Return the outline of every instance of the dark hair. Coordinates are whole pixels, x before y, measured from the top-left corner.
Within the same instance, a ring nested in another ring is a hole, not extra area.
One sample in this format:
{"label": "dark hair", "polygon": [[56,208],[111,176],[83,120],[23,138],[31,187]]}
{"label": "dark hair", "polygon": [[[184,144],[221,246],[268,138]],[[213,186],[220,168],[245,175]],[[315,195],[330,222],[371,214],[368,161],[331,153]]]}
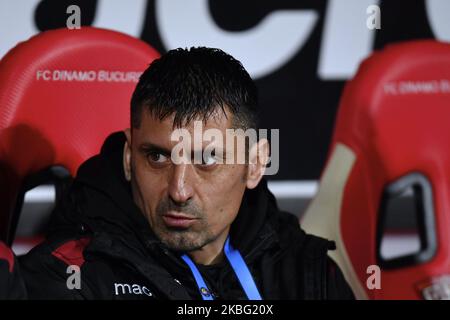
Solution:
{"label": "dark hair", "polygon": [[158,59],[154,60],[141,76],[131,99],[131,127],[139,128],[144,107],[153,116],[162,120],[168,116],[174,114],[174,127],[180,127],[198,118],[205,121],[220,107],[224,113],[226,107],[233,116],[233,126],[239,129],[257,128],[258,123],[257,100],[257,89],[252,79],[240,62],[220,49],[201,47],[193,47],[189,49],[180,48],[169,51]]}

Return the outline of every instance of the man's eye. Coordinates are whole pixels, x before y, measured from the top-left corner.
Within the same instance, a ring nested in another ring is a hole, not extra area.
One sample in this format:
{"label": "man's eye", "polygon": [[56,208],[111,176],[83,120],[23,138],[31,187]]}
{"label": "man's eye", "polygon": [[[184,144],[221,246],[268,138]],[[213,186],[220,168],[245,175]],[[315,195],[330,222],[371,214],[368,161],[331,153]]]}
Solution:
{"label": "man's eye", "polygon": [[217,162],[217,158],[213,155],[204,155],[206,156],[202,157],[202,165],[206,166],[210,166],[216,164]]}
{"label": "man's eye", "polygon": [[168,159],[167,157],[160,153],[155,152],[151,152],[147,154],[149,161],[157,163],[163,163],[167,161]]}

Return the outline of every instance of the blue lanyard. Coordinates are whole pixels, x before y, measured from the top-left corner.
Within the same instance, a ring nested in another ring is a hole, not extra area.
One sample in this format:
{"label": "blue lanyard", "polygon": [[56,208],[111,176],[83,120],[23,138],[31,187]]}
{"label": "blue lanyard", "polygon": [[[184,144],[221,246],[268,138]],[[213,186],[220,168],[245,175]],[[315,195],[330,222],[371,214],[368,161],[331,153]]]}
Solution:
{"label": "blue lanyard", "polygon": [[[253,278],[244,260],[238,250],[234,249],[231,245],[228,237],[225,243],[224,250],[225,255],[229,262],[241,285],[249,300],[262,300],[261,296],[257,288]],[[212,300],[214,299],[195,263],[190,259],[188,255],[184,254],[181,258],[184,260],[191,270],[200,292],[203,300]]]}
{"label": "blue lanyard", "polygon": [[203,299],[204,300],[214,300],[214,299],[207,286],[197,267],[191,259],[185,254],[181,257],[187,264],[191,270],[193,274],[198,287],[200,292]]}

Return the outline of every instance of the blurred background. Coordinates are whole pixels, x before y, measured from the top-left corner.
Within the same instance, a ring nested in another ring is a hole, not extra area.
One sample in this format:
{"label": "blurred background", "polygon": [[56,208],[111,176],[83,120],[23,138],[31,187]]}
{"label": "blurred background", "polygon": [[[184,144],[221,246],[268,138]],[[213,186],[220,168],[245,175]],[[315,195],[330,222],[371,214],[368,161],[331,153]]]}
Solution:
{"label": "blurred background", "polygon": [[[65,27],[68,18],[67,7],[74,4],[81,8],[81,26],[92,26],[116,30],[140,38],[162,53],[175,47],[207,46],[221,48],[241,61],[256,82],[259,89],[263,128],[280,129],[280,163],[278,175],[268,177],[269,186],[279,200],[280,207],[300,216],[317,190],[318,180],[326,159],[336,113],[341,93],[346,81],[352,78],[362,60],[374,51],[392,43],[414,39],[433,38],[450,42],[450,0],[261,0],[257,1],[215,0],[86,0],[82,1],[68,0],[47,1],[27,0],[1,0],[0,5],[0,57],[17,44],[42,31]],[[35,237],[44,229],[53,205],[55,194],[52,185],[44,185],[29,191],[26,195],[13,249],[19,254],[29,249],[22,240]],[[395,213],[388,223],[394,228],[415,228],[415,220],[409,215],[411,203],[407,193],[392,206]],[[414,237],[391,243],[387,255],[403,250],[414,250],[419,244]],[[366,8],[376,4],[381,10],[380,29],[368,29],[367,20],[371,17]]]}

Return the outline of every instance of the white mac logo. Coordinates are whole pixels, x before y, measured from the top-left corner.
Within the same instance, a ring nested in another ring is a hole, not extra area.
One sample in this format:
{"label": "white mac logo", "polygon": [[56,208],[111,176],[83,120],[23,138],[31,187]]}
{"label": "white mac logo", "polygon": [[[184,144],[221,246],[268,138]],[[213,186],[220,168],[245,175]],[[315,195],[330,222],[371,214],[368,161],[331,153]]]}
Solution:
{"label": "white mac logo", "polygon": [[138,285],[139,284],[130,284],[114,283],[115,296],[128,294],[141,295],[143,294],[147,296],[152,297],[153,295],[147,287]]}

